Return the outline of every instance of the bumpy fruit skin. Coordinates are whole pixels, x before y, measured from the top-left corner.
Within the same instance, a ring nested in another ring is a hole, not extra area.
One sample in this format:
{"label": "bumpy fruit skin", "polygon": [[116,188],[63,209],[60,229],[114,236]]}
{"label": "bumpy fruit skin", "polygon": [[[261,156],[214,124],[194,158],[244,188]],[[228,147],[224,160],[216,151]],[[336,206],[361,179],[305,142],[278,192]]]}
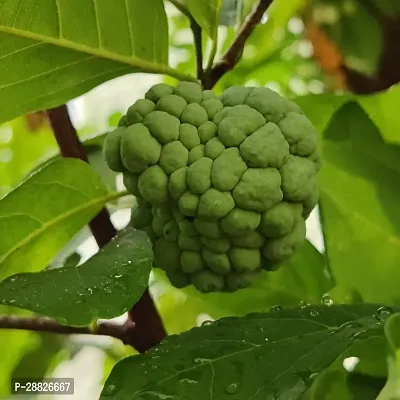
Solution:
{"label": "bumpy fruit skin", "polygon": [[175,87],[162,83],[153,86],[144,97],[130,107],[117,128],[105,141],[104,156],[110,168],[123,173],[125,185],[138,200],[132,214],[132,223],[135,228],[146,231],[153,244],[154,256],[153,266],[164,270],[173,285],[180,288],[192,284],[201,292],[234,291],[251,285],[263,270],[274,271],[300,247],[305,239],[305,222],[318,201],[317,174],[320,164],[316,130],[297,105],[267,88],[233,86],[218,96],[194,83],[182,82]]}

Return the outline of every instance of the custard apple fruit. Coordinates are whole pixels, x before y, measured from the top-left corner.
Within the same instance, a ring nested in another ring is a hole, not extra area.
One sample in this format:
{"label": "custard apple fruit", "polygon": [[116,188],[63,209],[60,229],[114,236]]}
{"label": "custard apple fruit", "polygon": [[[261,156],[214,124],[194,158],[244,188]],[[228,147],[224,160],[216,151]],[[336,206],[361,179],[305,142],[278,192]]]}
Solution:
{"label": "custard apple fruit", "polygon": [[104,147],[105,159],[111,169],[122,173],[125,186],[138,199],[132,213],[132,223],[135,228],[146,231],[153,245],[154,255],[153,266],[164,270],[173,285],[180,288],[192,284],[201,292],[232,291],[249,286],[263,270],[272,271],[289,259],[305,240],[305,222],[318,200],[317,175],[320,165],[316,130],[297,105],[265,87],[251,87],[233,86],[218,96],[194,83],[182,82],[175,87],[162,83],[154,85],[146,94],[144,99],[137,100],[120,120],[119,127],[107,136]]}

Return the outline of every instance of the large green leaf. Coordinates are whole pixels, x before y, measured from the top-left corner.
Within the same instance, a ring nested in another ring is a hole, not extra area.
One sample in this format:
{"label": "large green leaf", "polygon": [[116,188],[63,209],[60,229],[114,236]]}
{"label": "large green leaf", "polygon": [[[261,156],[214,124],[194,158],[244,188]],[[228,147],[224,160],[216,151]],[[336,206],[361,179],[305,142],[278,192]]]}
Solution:
{"label": "large green leaf", "polygon": [[[158,399],[182,399],[201,400],[205,398],[216,399],[260,400],[282,398],[298,399],[308,388],[313,374],[318,373],[334,361],[347,356],[352,347],[376,336],[383,336],[383,325],[376,313],[379,307],[370,303],[356,306],[307,307],[290,309],[260,314],[251,314],[245,317],[231,317],[191,330],[180,335],[170,336],[156,348],[144,354],[126,358],[117,364],[107,381],[100,399],[126,400],[160,398]],[[385,358],[385,348],[381,350]]]}
{"label": "large green leaf", "polygon": [[0,240],[0,281],[10,275],[24,271],[38,271],[46,267],[60,249],[85,225],[99,212],[106,202],[121,196],[120,192],[109,194],[99,177],[87,163],[76,159],[59,159],[48,164],[42,169],[33,174],[19,186],[0,200],[0,220],[3,233]]}
{"label": "large green leaf", "polygon": [[88,91],[106,81],[124,74],[136,72],[145,72],[169,74],[178,78],[183,75],[168,67],[168,30],[167,19],[162,0],[59,0],[55,1],[41,0],[12,0],[0,3],[0,121],[8,120],[32,110],[48,108],[59,105]]}
{"label": "large green leaf", "polygon": [[320,172],[321,206],[324,233],[329,264],[336,281],[358,289],[365,301],[395,303],[400,301],[397,282],[400,278],[398,263],[400,256],[400,215],[398,208],[400,168],[398,161],[400,157],[400,147],[384,143],[376,127],[357,103],[348,103],[335,114],[325,133],[322,144],[323,158],[323,166]]}
{"label": "large green leaf", "polygon": [[219,17],[222,4],[222,0],[183,0],[182,3],[184,3],[193,17],[200,26],[210,37],[210,38],[214,40],[218,26],[219,22]]}
{"label": "large green leaf", "polygon": [[400,100],[400,84],[392,85],[388,90],[372,95],[360,95],[356,96],[351,94],[336,95],[327,93],[319,95],[307,95],[296,98],[296,102],[321,133],[325,130],[333,115],[345,104],[352,101],[357,101],[377,127],[384,140],[388,143],[395,143],[400,144],[400,117],[398,114],[398,104]]}
{"label": "large green leaf", "polygon": [[121,315],[136,303],[147,287],[152,263],[152,247],[145,233],[128,228],[124,231],[120,232],[118,236],[85,263],[76,267],[65,267],[34,273],[23,273],[12,276],[0,283],[0,297],[2,304],[15,306],[54,318],[65,324],[79,326],[87,325],[100,318],[111,318]]}

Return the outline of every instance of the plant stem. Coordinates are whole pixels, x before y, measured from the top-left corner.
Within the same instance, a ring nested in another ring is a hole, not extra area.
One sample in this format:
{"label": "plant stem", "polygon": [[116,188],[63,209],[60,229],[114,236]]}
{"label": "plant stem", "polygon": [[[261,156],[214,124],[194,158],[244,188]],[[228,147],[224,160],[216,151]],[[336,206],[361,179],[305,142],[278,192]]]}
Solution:
{"label": "plant stem", "polygon": [[[129,319],[124,326],[125,332],[129,332],[129,336],[125,336],[124,343],[130,344],[140,352],[143,352],[158,344],[166,335],[161,319],[147,289],[141,299],[134,305],[129,313]],[[66,104],[61,106],[47,111],[53,131],[63,157],[71,157],[78,158],[88,163],[84,148],[70,119]],[[116,234],[116,230],[112,224],[110,218],[108,211],[104,208],[89,224],[91,230],[100,248],[109,242]]]}
{"label": "plant stem", "polygon": [[202,83],[205,89],[210,89],[228,72],[233,69],[240,59],[246,42],[255,28],[260,22],[265,12],[271,4],[273,0],[259,0],[257,4],[254,7],[252,11],[247,17],[240,28],[233,42],[229,48],[215,64],[209,72],[204,75]]}
{"label": "plant stem", "polygon": [[89,335],[91,334],[108,336],[120,339],[125,343],[127,331],[123,325],[118,325],[106,322],[102,322],[98,324],[96,331],[92,331],[89,327],[74,327],[61,325],[54,320],[44,317],[29,317],[7,316],[0,316],[0,329],[27,330],[31,331],[46,332],[60,334],[85,334]]}
{"label": "plant stem", "polygon": [[195,49],[196,61],[197,70],[196,72],[197,78],[201,81],[203,77],[204,72],[203,69],[203,63],[202,40],[202,32],[201,28],[197,23],[191,16],[190,18],[190,26],[193,33]]}

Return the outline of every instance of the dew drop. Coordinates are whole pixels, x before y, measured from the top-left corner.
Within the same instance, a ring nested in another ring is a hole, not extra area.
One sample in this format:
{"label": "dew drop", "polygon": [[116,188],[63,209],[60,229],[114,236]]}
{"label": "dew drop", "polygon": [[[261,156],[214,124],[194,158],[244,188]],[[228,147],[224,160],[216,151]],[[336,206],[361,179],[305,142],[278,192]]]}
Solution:
{"label": "dew drop", "polygon": [[201,363],[205,363],[213,361],[211,359],[199,358],[195,358],[194,361],[194,363],[198,364]]}
{"label": "dew drop", "polygon": [[15,304],[16,302],[16,300],[10,300],[9,303],[11,304]]}
{"label": "dew drop", "polygon": [[198,383],[198,381],[189,379],[187,378],[182,378],[184,379],[180,379],[179,382],[182,383],[194,384]]}
{"label": "dew drop", "polygon": [[319,315],[319,311],[316,309],[311,309],[310,312],[310,316],[315,317]]}
{"label": "dew drop", "polygon": [[109,396],[113,396],[117,390],[117,386],[112,384],[104,388],[103,395],[108,397]]}
{"label": "dew drop", "polygon": [[393,309],[387,306],[385,306],[378,308],[378,309],[374,315],[375,319],[376,319],[380,322],[384,322],[393,312]]}
{"label": "dew drop", "polygon": [[87,290],[91,295],[93,292],[94,291],[90,288],[87,288]]}
{"label": "dew drop", "polygon": [[118,279],[122,277],[122,275],[114,275],[114,278]]}
{"label": "dew drop", "polygon": [[263,340],[266,342],[270,341],[269,340],[267,337]]}
{"label": "dew drop", "polygon": [[201,326],[209,326],[213,324],[213,321],[209,320],[206,320],[202,322]]}
{"label": "dew drop", "polygon": [[303,300],[304,301],[299,302],[301,303],[299,304],[302,309],[303,309],[309,306],[311,304],[309,303],[308,302]]}
{"label": "dew drop", "polygon": [[353,329],[357,329],[362,327],[362,324],[356,321],[350,321],[348,322],[347,322],[338,327],[333,333],[341,332],[345,330]]}
{"label": "dew drop", "polygon": [[283,310],[283,307],[279,305],[273,305],[275,306],[271,307],[270,312],[278,312]]}
{"label": "dew drop", "polygon": [[328,293],[326,293],[322,296],[321,301],[321,303],[327,306],[332,306],[334,302],[333,301],[333,300]]}
{"label": "dew drop", "polygon": [[226,390],[226,393],[231,394],[236,394],[238,392],[239,388],[239,384],[235,383],[232,383],[228,385],[225,390]]}
{"label": "dew drop", "polygon": [[154,370],[158,370],[159,368],[159,366],[155,364],[151,366],[151,369]]}

